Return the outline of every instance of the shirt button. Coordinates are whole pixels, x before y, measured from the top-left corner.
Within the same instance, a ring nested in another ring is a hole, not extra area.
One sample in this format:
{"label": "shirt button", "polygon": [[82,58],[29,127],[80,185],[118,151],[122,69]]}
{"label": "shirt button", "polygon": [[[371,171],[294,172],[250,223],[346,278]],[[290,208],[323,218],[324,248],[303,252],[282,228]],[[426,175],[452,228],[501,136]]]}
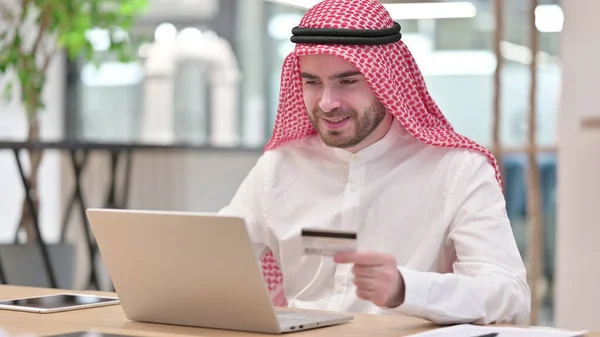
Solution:
{"label": "shirt button", "polygon": [[340,285],[336,285],[335,288],[335,292],[339,294],[342,294],[344,291],[344,287]]}
{"label": "shirt button", "polygon": [[358,187],[353,187],[352,186],[351,191],[355,193],[356,192],[358,191]]}

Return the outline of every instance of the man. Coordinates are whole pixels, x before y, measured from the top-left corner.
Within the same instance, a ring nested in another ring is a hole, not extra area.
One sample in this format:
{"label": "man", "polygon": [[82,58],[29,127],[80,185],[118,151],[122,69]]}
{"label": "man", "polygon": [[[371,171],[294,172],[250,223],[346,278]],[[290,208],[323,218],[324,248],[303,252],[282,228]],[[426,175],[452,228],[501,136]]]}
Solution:
{"label": "man", "polygon": [[[429,95],[422,77],[408,49],[401,41],[400,29],[383,6],[373,0],[325,0],[309,10],[292,33],[296,48],[284,61],[281,82],[280,104],[273,134],[265,152],[243,182],[231,202],[221,213],[245,217],[252,240],[270,247],[282,271],[286,299],[290,307],[369,313],[406,314],[425,318],[437,323],[522,323],[527,321],[530,307],[530,294],[526,279],[526,272],[507,217],[496,161],[487,150],[455,132]],[[304,255],[300,235],[302,228],[314,228],[356,231],[358,250],[352,253],[341,253],[332,258]]]}

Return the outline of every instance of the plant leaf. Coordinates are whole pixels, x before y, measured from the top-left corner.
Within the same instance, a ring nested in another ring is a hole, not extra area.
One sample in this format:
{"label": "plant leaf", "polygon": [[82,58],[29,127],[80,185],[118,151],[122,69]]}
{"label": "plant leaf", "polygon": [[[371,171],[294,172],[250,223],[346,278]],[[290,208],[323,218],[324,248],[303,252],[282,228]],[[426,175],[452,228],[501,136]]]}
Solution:
{"label": "plant leaf", "polygon": [[1,100],[6,101],[12,101],[13,93],[13,83],[11,80],[4,85],[1,96]]}
{"label": "plant leaf", "polygon": [[[0,74],[5,74],[14,68],[16,75],[14,85],[19,85],[21,90],[21,101],[30,113],[43,109],[42,91],[46,82],[46,75],[41,64],[36,63],[36,56],[42,56],[41,59],[47,59],[56,48],[38,48],[43,55],[35,55],[24,47],[21,35],[17,34],[10,36],[9,32],[19,32],[24,20],[34,12],[36,16],[30,19],[39,23],[44,22],[48,26],[41,33],[44,38],[51,36],[56,39],[44,39],[44,41],[55,41],[55,47],[64,50],[69,58],[74,60],[80,57],[99,66],[102,60],[111,56],[123,62],[133,61],[137,48],[130,39],[118,38],[122,31],[128,32],[134,25],[137,18],[146,8],[149,0],[60,0],[60,4],[55,0],[29,0],[21,2],[26,4],[27,8],[22,8],[19,12],[24,13],[22,20],[13,20],[7,23],[0,32]],[[109,39],[98,44],[105,50],[94,50],[94,44],[89,37],[89,32],[97,28],[110,30]],[[5,87],[4,93],[13,92],[13,83]]]}

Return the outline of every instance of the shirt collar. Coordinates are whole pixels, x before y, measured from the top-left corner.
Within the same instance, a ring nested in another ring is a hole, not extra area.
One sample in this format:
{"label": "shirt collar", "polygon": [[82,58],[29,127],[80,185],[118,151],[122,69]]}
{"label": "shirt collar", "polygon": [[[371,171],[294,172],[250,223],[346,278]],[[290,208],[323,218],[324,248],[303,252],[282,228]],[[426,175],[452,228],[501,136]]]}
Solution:
{"label": "shirt collar", "polygon": [[377,158],[392,148],[396,141],[403,138],[407,138],[410,134],[402,127],[398,121],[394,118],[391,126],[389,130],[383,138],[371,145],[355,153],[353,153],[345,149],[339,148],[330,148],[338,159],[346,162],[355,161],[368,161]]}

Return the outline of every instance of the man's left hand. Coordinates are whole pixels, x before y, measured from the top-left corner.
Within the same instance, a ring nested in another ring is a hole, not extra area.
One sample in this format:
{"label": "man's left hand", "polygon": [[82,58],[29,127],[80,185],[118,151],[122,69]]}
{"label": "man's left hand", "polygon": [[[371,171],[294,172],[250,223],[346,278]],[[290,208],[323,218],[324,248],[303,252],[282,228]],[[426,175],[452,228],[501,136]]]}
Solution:
{"label": "man's left hand", "polygon": [[334,261],[337,263],[350,263],[354,264],[352,271],[354,275],[354,283],[357,288],[357,296],[362,299],[372,301],[376,306],[393,308],[398,306],[404,302],[404,283],[401,275],[397,267],[395,257],[390,254],[371,252],[345,252],[334,255]]}

